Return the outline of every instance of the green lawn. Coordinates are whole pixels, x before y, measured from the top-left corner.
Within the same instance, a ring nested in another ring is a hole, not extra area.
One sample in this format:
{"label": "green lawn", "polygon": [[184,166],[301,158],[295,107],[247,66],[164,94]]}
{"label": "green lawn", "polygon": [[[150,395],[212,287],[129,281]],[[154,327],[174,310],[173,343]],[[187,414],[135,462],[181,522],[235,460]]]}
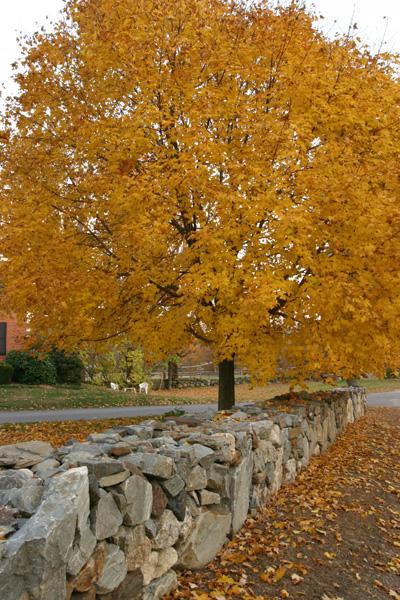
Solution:
{"label": "green lawn", "polygon": [[[169,405],[203,403],[217,402],[217,386],[167,391],[155,391],[147,396],[129,392],[115,391],[105,388],[86,384],[81,386],[31,386],[15,384],[0,386],[0,410],[54,409],[69,408],[100,407],[128,406]],[[288,384],[273,383],[262,387],[251,387],[247,384],[236,385],[236,396],[238,402],[249,401],[261,401],[286,392],[290,389]],[[400,380],[392,379],[382,380],[371,379],[362,381],[362,385],[369,391],[387,391],[400,389]],[[308,386],[309,391],[330,390],[331,386],[316,382],[310,382]]]}
{"label": "green lawn", "polygon": [[[100,407],[108,407],[134,405],[139,406],[149,404],[150,396],[120,391],[113,391],[108,388],[90,385],[74,386],[61,385],[53,386],[38,385],[34,386],[15,384],[0,386],[0,410],[54,409],[69,408]],[[162,398],[159,403],[165,403]],[[151,396],[152,401],[155,396]]]}

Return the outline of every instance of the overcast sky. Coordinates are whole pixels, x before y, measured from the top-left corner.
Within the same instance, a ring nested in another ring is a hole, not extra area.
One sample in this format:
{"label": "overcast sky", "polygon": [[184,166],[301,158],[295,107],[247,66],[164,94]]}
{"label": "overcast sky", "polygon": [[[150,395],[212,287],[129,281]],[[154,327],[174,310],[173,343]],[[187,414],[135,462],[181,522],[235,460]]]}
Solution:
{"label": "overcast sky", "polygon": [[[358,34],[377,51],[384,37],[385,42],[384,49],[393,52],[400,52],[400,0],[344,0],[315,0],[307,4],[313,4],[318,12],[325,16],[324,23],[325,30],[332,34],[338,31],[342,33],[346,32],[354,11],[354,20],[358,26]],[[3,89],[3,94],[14,93],[15,89],[11,79],[11,65],[19,56],[19,48],[16,38],[19,33],[32,33],[41,26],[56,18],[63,5],[63,0],[0,0],[0,85]]]}

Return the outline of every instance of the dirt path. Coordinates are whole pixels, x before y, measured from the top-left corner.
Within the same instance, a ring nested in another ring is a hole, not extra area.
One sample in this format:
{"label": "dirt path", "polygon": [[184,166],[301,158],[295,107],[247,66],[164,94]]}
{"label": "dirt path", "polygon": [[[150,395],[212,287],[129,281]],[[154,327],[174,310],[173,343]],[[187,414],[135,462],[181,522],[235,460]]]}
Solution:
{"label": "dirt path", "polygon": [[195,573],[187,572],[181,575],[179,588],[170,598],[179,599],[188,598],[200,600],[251,599],[354,600],[389,599],[400,600],[400,409],[373,409],[368,410],[368,415],[346,431],[326,454],[313,460],[309,468],[300,475],[296,483],[282,489],[269,507],[253,519],[249,519],[239,534],[206,570]]}

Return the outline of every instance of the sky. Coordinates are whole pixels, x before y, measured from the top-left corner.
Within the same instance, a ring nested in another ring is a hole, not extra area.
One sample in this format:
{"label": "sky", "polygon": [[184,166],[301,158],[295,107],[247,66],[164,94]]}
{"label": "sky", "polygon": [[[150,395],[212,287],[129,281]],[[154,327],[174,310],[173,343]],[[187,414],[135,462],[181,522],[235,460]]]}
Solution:
{"label": "sky", "polygon": [[[384,49],[391,52],[400,52],[400,0],[313,0],[306,0],[307,4],[313,4],[317,12],[324,15],[323,25],[326,32],[332,35],[336,32],[345,33],[351,21],[357,23],[359,36],[369,44],[374,51],[378,50],[384,39]],[[63,0],[0,0],[0,89],[3,95],[14,94],[16,89],[12,81],[12,74],[11,63],[19,58],[19,47],[16,38],[20,33],[31,34],[42,26],[48,26],[50,21],[55,20],[63,6]]]}

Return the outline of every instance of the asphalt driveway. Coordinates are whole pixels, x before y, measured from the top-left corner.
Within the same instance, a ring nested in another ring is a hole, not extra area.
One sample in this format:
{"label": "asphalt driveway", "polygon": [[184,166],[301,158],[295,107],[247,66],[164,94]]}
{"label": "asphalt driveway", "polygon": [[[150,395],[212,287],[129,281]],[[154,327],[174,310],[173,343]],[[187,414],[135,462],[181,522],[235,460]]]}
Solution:
{"label": "asphalt driveway", "polygon": [[400,408],[400,389],[397,391],[370,393],[367,397],[369,406],[391,407],[396,408]]}
{"label": "asphalt driveway", "polygon": [[[10,411],[0,411],[0,424],[15,423],[52,422],[102,419],[162,415],[171,411],[180,410],[191,413],[202,412],[208,409],[215,409],[218,405],[212,404],[186,405],[162,406],[150,406],[102,408],[98,408],[50,410]],[[373,406],[400,408],[400,390],[391,392],[373,393],[367,395],[368,405]],[[238,409],[241,404],[237,404]]]}

